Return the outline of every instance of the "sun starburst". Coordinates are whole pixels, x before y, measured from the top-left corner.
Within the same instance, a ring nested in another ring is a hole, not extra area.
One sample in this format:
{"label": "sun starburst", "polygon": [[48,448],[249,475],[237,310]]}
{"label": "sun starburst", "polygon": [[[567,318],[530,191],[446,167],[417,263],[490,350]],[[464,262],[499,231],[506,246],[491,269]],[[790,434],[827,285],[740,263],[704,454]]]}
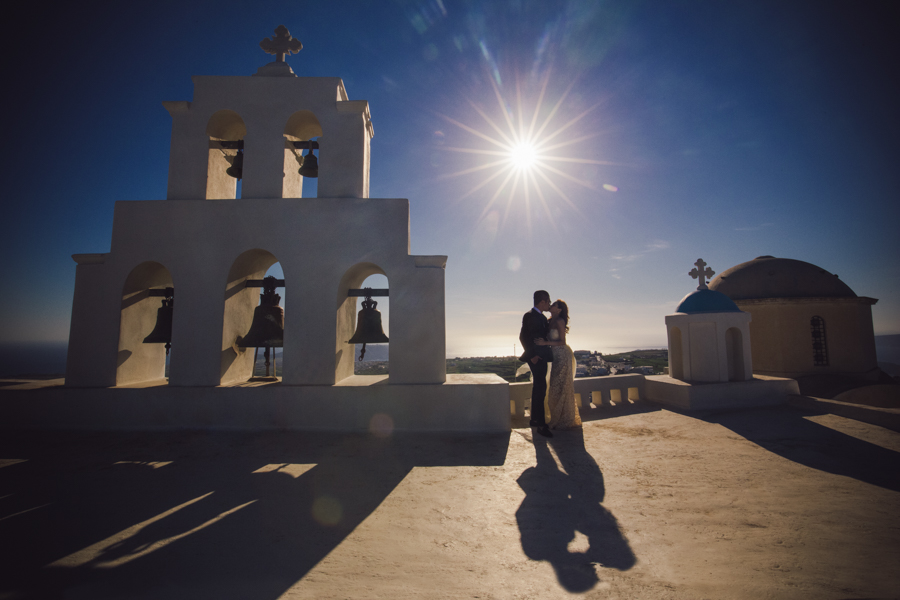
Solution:
{"label": "sun starburst", "polygon": [[514,207],[522,206],[530,232],[532,207],[536,201],[550,225],[556,228],[553,205],[561,201],[577,214],[581,214],[578,204],[563,189],[564,182],[571,182],[589,190],[599,189],[594,183],[575,176],[566,170],[566,165],[613,165],[618,163],[577,156],[578,146],[600,134],[588,132],[572,136],[576,126],[598,107],[599,102],[564,121],[565,103],[576,82],[568,86],[545,116],[541,118],[550,79],[549,72],[543,79],[533,107],[527,120],[520,86],[516,85],[514,110],[494,80],[490,80],[502,119],[494,119],[482,108],[472,101],[467,102],[483,122],[478,125],[471,125],[439,112],[441,118],[475,137],[480,147],[455,146],[443,148],[450,152],[480,156],[484,160],[479,164],[442,175],[442,179],[481,175],[481,179],[461,197],[466,198],[480,192],[488,197],[479,218],[483,218],[505,201],[504,222]]}

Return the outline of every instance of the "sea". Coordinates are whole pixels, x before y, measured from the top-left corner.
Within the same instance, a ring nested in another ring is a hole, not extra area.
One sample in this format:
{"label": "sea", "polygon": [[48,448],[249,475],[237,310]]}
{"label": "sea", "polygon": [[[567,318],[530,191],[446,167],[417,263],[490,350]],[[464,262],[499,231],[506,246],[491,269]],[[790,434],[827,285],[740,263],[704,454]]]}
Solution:
{"label": "sea", "polygon": [[[0,343],[0,377],[35,376],[63,375],[65,371],[67,348],[67,341],[53,342]],[[875,336],[876,349],[878,362],[896,365],[900,365],[900,334],[896,335],[883,335]],[[365,360],[369,361],[389,360],[388,344],[367,345]],[[356,347],[356,357],[359,356],[360,346]],[[281,353],[279,348],[277,356],[280,363]],[[177,352],[174,347],[172,353]]]}
{"label": "sea", "polygon": [[[35,375],[44,378],[50,375],[64,376],[67,354],[67,341],[50,342],[0,343],[0,377],[10,378]],[[385,361],[389,360],[388,344],[375,344],[366,346],[365,361]],[[274,353],[280,369],[282,358],[282,349],[278,348]],[[263,364],[263,354],[261,350],[257,359],[259,365]],[[361,345],[357,345],[355,352],[355,357],[359,357]],[[172,352],[177,352],[173,347]]]}
{"label": "sea", "polygon": [[45,376],[50,375],[64,376],[67,353],[67,341],[60,341],[56,342],[40,342],[6,343],[0,344],[0,377],[11,377],[33,375]]}

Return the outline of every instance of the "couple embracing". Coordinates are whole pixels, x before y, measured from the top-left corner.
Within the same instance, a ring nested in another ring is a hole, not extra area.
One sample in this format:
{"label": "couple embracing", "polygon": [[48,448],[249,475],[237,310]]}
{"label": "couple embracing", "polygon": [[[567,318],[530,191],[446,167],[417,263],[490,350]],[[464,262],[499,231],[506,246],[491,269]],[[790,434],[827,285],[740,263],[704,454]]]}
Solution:
{"label": "couple embracing", "polygon": [[[523,318],[519,339],[525,351],[518,360],[527,363],[532,373],[533,385],[531,400],[531,416],[530,425],[537,428],[538,433],[547,437],[554,437],[550,429],[562,429],[582,426],[581,418],[575,402],[574,387],[575,361],[573,352],[566,342],[569,320],[568,307],[562,299],[551,303],[549,293],[543,290],[534,292],[534,306]],[[548,425],[544,408],[545,396],[549,406],[550,420]],[[547,372],[549,362],[553,362],[548,391]],[[552,315],[549,321],[542,313],[548,312]]]}

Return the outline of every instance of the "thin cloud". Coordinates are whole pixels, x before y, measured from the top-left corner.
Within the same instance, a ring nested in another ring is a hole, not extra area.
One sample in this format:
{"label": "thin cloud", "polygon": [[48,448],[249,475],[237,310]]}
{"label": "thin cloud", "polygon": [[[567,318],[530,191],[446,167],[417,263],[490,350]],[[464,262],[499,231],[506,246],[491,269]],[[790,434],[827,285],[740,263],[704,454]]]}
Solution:
{"label": "thin cloud", "polygon": [[631,255],[613,255],[611,258],[614,260],[625,262],[630,262],[636,260],[644,254],[633,254]]}
{"label": "thin cloud", "polygon": [[620,254],[611,256],[612,260],[616,261],[621,267],[614,267],[609,270],[612,277],[616,279],[621,279],[622,275],[618,272],[631,268],[631,264],[641,259],[647,255],[656,252],[669,249],[671,245],[668,241],[662,240],[654,240],[653,242],[646,244],[642,251],[632,254]]}
{"label": "thin cloud", "polygon": [[618,261],[625,262],[632,262],[641,258],[646,255],[657,251],[669,249],[671,247],[670,243],[664,240],[656,240],[646,245],[643,251],[633,254],[627,254],[613,255],[611,258]]}

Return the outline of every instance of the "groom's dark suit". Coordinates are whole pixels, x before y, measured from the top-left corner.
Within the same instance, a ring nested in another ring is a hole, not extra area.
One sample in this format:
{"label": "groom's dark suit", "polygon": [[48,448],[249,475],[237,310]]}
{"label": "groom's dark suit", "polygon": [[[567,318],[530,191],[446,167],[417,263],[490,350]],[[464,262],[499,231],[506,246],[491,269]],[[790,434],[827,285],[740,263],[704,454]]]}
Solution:
{"label": "groom's dark suit", "polygon": [[[523,353],[519,360],[528,364],[532,374],[533,384],[531,400],[531,421],[540,426],[544,426],[546,422],[543,403],[546,395],[547,380],[547,364],[553,360],[552,350],[547,346],[536,345],[533,340],[540,338],[546,339],[548,334],[548,320],[537,309],[532,309],[523,316],[519,339],[524,349]],[[535,356],[541,357],[535,364],[531,359]]]}

